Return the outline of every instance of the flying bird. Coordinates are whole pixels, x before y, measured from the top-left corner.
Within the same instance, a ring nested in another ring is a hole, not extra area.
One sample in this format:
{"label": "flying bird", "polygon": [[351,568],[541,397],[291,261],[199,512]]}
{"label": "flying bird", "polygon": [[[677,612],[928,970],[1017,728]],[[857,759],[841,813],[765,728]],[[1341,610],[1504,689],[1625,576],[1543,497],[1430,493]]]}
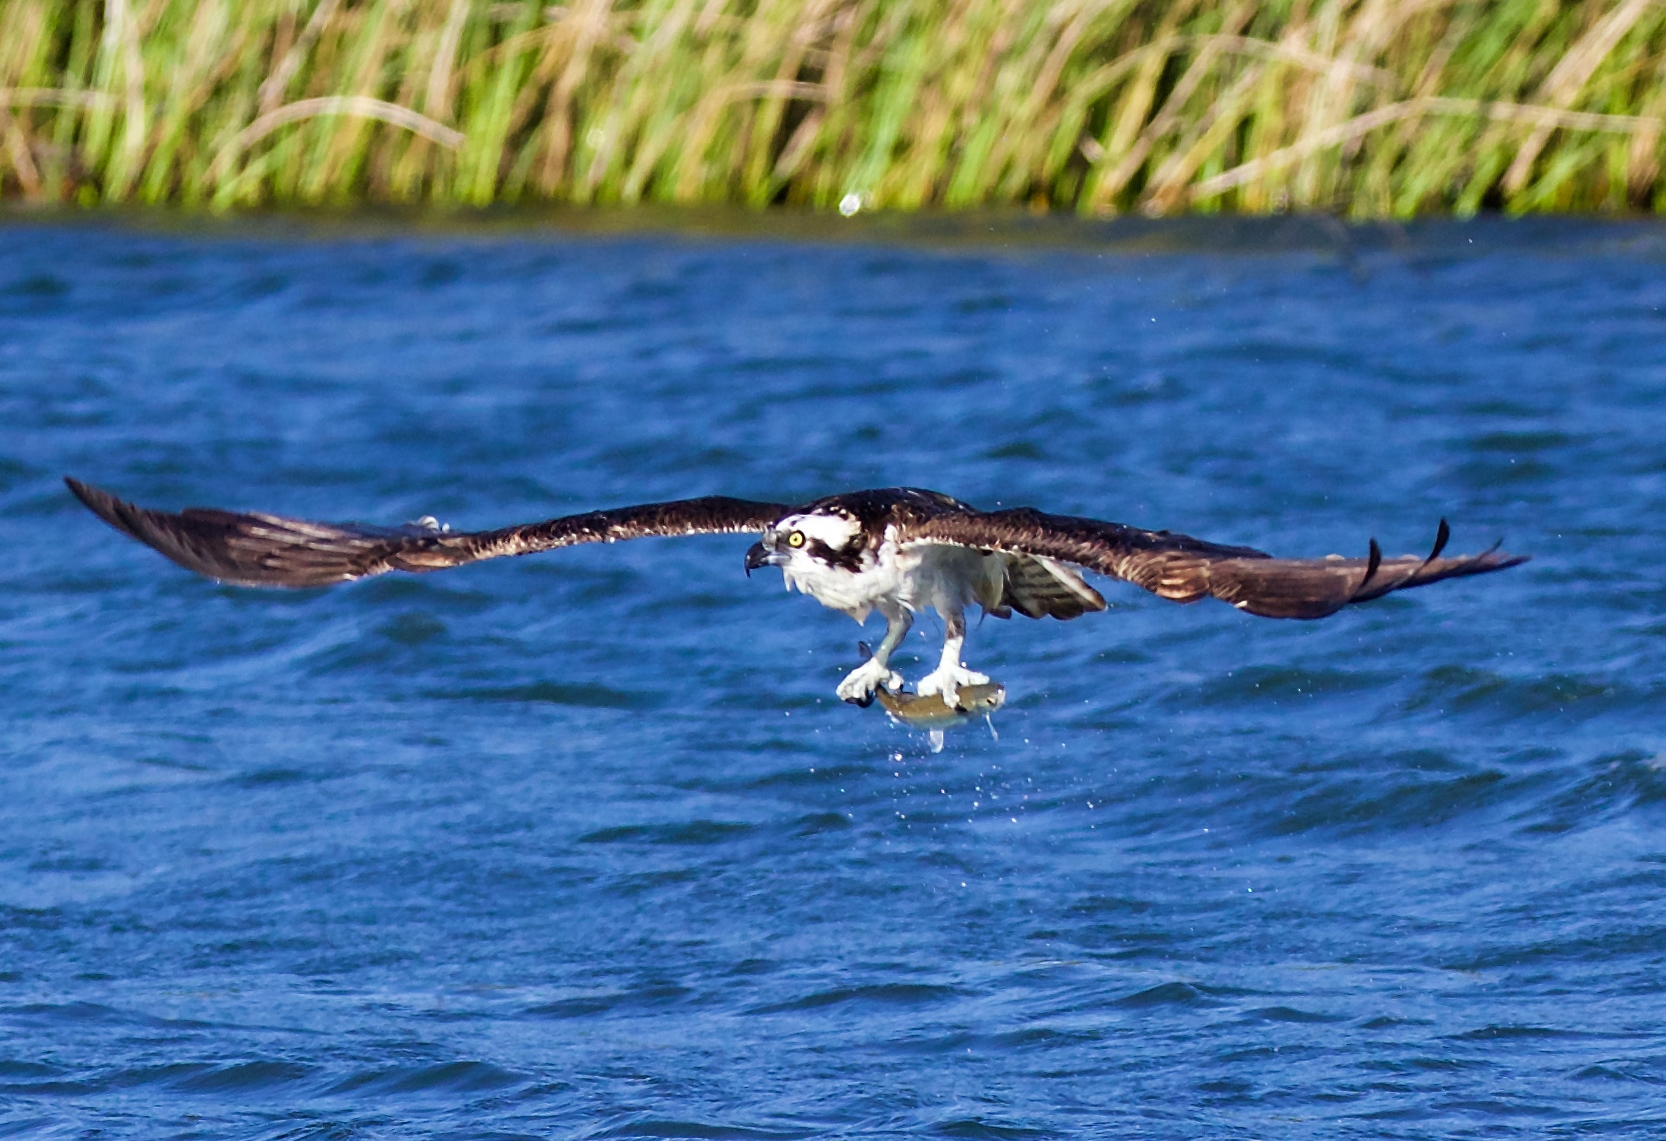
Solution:
{"label": "flying bird", "polygon": [[175,512],[147,509],[66,476],[68,489],[104,521],[189,569],[221,582],[254,587],[313,588],[395,571],[422,573],[494,558],[597,542],[714,533],[748,533],[760,536],[745,553],[744,570],[779,567],[787,585],[862,623],[875,611],[887,622],[883,641],[836,688],[841,700],[867,705],[880,687],[899,693],[906,682],[889,664],[919,611],[934,608],[945,623],[940,663],[917,682],[916,692],[958,706],[958,689],[990,682],[962,664],[967,609],[974,604],[991,616],[1068,619],[1107,608],[1103,596],[1083,579],[1083,570],[1127,581],[1166,599],[1186,604],[1212,596],[1254,616],[1313,620],[1402,589],[1514,567],[1527,559],[1492,548],[1479,554],[1441,557],[1450,532],[1443,518],[1430,555],[1386,558],[1373,538],[1366,557],[1276,558],[1256,549],[1027,508],[981,511],[935,491],[891,487],[835,494],[798,506],[713,496],[596,511],[486,531],[454,532],[429,517],[398,528],[315,522],[262,513],[190,508]]}

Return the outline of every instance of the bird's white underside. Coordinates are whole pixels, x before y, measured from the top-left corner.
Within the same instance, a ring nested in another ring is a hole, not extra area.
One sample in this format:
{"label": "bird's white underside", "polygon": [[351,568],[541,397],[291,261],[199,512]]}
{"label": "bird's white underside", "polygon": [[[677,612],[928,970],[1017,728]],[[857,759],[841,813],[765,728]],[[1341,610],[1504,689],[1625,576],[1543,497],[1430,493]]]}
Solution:
{"label": "bird's white underside", "polygon": [[[887,620],[887,633],[871,659],[848,674],[836,691],[843,700],[866,700],[880,684],[895,690],[905,684],[901,676],[889,668],[889,659],[910,627],[913,614],[931,608],[944,618],[946,634],[939,666],[918,681],[916,688],[921,695],[942,694],[950,704],[956,703],[958,686],[986,683],[988,676],[965,669],[960,660],[965,628],[964,610],[973,604],[993,609],[1001,600],[1007,557],[952,544],[919,542],[899,543],[892,527],[874,551],[864,552],[859,569],[854,571],[813,558],[804,548],[776,547],[789,556],[782,568],[786,588],[799,590],[832,609],[842,611],[860,623],[876,610]],[[795,529],[834,548],[845,546],[860,528],[855,521],[836,516],[806,515],[784,519],[775,530],[784,535]]]}

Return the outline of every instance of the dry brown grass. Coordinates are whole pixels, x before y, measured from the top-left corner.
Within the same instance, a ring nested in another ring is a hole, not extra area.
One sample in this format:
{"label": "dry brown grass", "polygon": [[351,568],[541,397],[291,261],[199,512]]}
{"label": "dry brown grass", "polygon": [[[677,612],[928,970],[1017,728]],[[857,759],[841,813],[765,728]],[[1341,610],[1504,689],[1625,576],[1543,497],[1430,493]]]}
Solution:
{"label": "dry brown grass", "polygon": [[1186,0],[938,0],[571,0],[566,5],[478,0],[0,0],[0,197],[29,200],[229,207],[276,203],[794,203],[829,209],[1024,206],[1092,212],[1335,210],[1366,217],[1499,206],[1513,211],[1654,209],[1660,201],[1660,130],[1666,115],[1666,6],[1640,0],[1461,2],[1457,0],[1295,0],[1283,3]]}

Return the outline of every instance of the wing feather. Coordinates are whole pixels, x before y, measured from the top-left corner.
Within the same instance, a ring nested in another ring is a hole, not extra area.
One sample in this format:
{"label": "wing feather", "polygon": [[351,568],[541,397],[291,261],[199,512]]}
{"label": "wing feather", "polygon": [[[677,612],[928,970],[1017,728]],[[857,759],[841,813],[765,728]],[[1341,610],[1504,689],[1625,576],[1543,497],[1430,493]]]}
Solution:
{"label": "wing feather", "polygon": [[418,524],[394,528],[309,521],[261,513],[241,513],[205,508],[168,512],[141,507],[66,476],[66,485],[85,505],[113,527],[150,546],[178,564],[211,578],[240,585],[295,588],[320,586],[395,571],[426,572],[492,558],[532,553],[585,543],[612,542],[645,537],[761,531],[789,510],[788,506],[721,497],[706,497],[585,513],[487,531],[453,532]]}
{"label": "wing feather", "polygon": [[901,542],[939,542],[1063,562],[1127,581],[1182,604],[1213,596],[1249,613],[1269,617],[1310,619],[1324,617],[1351,603],[1367,601],[1395,591],[1453,578],[1502,570],[1528,560],[1494,549],[1474,555],[1439,557],[1443,538],[1429,557],[1282,559],[1252,548],[1222,545],[1167,531],[1149,531],[1090,518],[1050,515],[1027,507],[993,512],[955,511],[919,521],[897,536]]}
{"label": "wing feather", "polygon": [[1082,579],[1079,573],[1051,559],[1025,555],[1006,556],[1006,573],[1001,605],[1015,610],[1031,618],[1053,617],[1062,620],[1074,619],[1087,612],[1104,610],[1107,606],[1102,596]]}

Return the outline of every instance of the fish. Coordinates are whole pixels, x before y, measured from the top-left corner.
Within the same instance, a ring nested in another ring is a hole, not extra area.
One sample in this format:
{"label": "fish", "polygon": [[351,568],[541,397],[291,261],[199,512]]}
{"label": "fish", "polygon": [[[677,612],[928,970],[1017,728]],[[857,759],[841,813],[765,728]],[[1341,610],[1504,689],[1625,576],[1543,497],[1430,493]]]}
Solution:
{"label": "fish", "polygon": [[958,703],[951,707],[941,694],[924,696],[904,691],[893,691],[883,686],[876,689],[875,696],[890,717],[906,727],[923,730],[936,730],[960,725],[993,713],[1003,705],[1006,691],[1003,684],[992,682],[958,687]]}
{"label": "fish", "polygon": [[[925,696],[880,685],[873,694],[893,722],[906,728],[928,732],[932,753],[942,750],[945,730],[982,718],[989,726],[991,734],[995,735],[992,714],[1004,704],[1006,689],[1000,682],[957,687],[957,704],[951,706],[941,694]],[[872,656],[866,642],[859,642],[858,649],[864,662]],[[873,704],[870,699],[861,705]]]}

